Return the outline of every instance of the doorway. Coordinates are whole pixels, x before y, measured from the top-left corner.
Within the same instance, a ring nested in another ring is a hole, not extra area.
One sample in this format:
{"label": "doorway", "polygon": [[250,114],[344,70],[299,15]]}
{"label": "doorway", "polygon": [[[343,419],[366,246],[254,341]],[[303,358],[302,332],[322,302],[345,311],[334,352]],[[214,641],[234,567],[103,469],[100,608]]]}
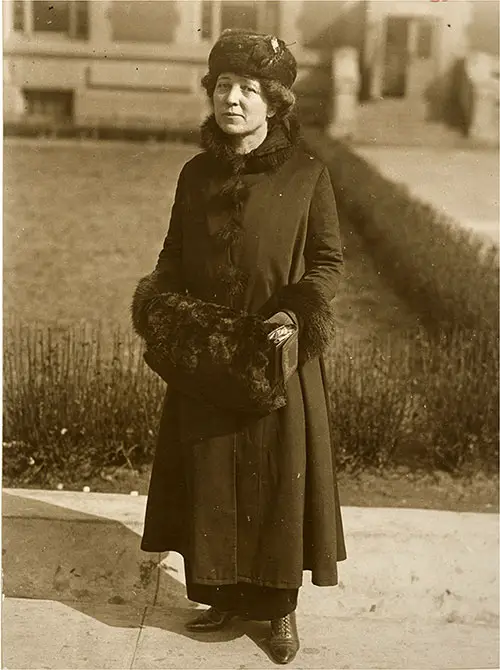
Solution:
{"label": "doorway", "polygon": [[385,47],[384,70],[382,93],[384,97],[405,97],[408,76],[409,56],[409,25],[410,19],[403,17],[387,17],[386,22],[386,42]]}
{"label": "doorway", "polygon": [[409,17],[389,16],[386,20],[386,32],[382,93],[383,97],[419,97],[423,92],[432,75],[433,61],[433,47],[435,40],[435,23],[429,17]]}

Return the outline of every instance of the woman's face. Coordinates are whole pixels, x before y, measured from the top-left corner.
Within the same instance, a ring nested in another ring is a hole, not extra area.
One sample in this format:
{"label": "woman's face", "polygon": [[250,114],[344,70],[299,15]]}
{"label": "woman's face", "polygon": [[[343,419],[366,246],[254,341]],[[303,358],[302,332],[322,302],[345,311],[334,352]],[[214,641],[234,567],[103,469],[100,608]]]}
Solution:
{"label": "woman's face", "polygon": [[232,73],[221,73],[218,78],[213,95],[213,104],[215,119],[220,128],[227,134],[249,136],[261,130],[267,123],[268,118],[274,115],[265,98],[259,81]]}

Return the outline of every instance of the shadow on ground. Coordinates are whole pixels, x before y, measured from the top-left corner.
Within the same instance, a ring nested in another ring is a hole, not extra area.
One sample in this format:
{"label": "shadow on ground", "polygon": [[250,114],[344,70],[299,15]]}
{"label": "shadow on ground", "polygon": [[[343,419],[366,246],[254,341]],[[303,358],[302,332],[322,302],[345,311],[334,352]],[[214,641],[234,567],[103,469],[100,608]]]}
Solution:
{"label": "shadow on ground", "polygon": [[[6,597],[48,600],[62,603],[109,626],[126,627],[141,627],[147,608],[156,605],[160,586],[159,562],[166,555],[144,553],[140,549],[140,526],[132,521],[129,528],[124,523],[4,492],[3,497],[3,543],[4,593]],[[163,569],[161,577],[161,605],[154,620],[160,628],[195,639],[200,638],[185,631],[184,624],[194,613],[196,605],[186,598],[184,584]],[[217,642],[241,636],[246,631],[237,625],[225,631],[202,637],[208,642]]]}

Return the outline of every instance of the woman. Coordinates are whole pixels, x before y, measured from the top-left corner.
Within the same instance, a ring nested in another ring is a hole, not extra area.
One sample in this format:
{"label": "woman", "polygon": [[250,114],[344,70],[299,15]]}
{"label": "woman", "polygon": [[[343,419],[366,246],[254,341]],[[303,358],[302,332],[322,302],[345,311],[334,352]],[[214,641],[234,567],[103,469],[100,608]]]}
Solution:
{"label": "woman", "polygon": [[[177,551],[184,556],[188,599],[211,606],[186,625],[190,631],[212,631],[224,627],[233,616],[270,622],[269,651],[278,663],[290,663],[300,647],[294,614],[304,569],[312,571],[312,582],[320,587],[337,584],[337,562],[346,558],[338,498],[325,374],[321,356],[329,344],[333,326],[330,303],[336,291],[342,267],[342,255],[335,201],[327,168],[300,145],[298,124],[293,115],[294,97],[290,89],[296,77],[296,61],[282,40],[244,31],[225,31],[212,49],[203,83],[214,111],[202,126],[202,151],[181,170],[168,233],[154,272],[140,282],[133,301],[134,328],[148,341],[160,336],[151,324],[158,315],[159,294],[191,296],[193,314],[200,305],[214,304],[258,316],[273,325],[288,324],[298,327],[299,368],[287,381],[283,402],[263,415],[223,408],[214,389],[213,402],[169,383],[160,428],[158,446],[151,478],[142,548],[152,552]],[[163,344],[173,337],[182,356],[182,339],[169,322]],[[190,315],[189,302],[182,313]]]}

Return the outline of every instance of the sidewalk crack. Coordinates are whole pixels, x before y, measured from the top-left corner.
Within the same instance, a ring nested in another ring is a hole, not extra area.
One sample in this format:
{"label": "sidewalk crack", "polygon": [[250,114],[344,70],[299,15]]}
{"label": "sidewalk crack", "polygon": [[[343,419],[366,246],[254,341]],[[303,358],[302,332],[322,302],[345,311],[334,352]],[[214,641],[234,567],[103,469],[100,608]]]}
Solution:
{"label": "sidewalk crack", "polygon": [[[156,582],[155,591],[154,593],[152,606],[154,607],[157,603],[158,594],[159,594],[161,574],[161,569],[162,553],[160,553],[159,552],[157,561]],[[168,551],[167,554],[168,556]]]}
{"label": "sidewalk crack", "polygon": [[[139,645],[141,638],[145,625],[145,621],[149,605],[146,604],[142,615],[138,633],[132,656],[131,664],[129,670],[133,670],[134,667]],[[156,605],[160,587],[161,572],[160,565],[162,558],[162,553],[158,553],[157,561],[156,581],[152,603],[152,608]]]}
{"label": "sidewalk crack", "polygon": [[147,604],[144,608],[143,614],[141,618],[141,623],[140,621],[139,629],[134,647],[130,667],[129,665],[129,670],[133,670],[137,654],[140,641],[144,627],[146,617],[148,608]]}

